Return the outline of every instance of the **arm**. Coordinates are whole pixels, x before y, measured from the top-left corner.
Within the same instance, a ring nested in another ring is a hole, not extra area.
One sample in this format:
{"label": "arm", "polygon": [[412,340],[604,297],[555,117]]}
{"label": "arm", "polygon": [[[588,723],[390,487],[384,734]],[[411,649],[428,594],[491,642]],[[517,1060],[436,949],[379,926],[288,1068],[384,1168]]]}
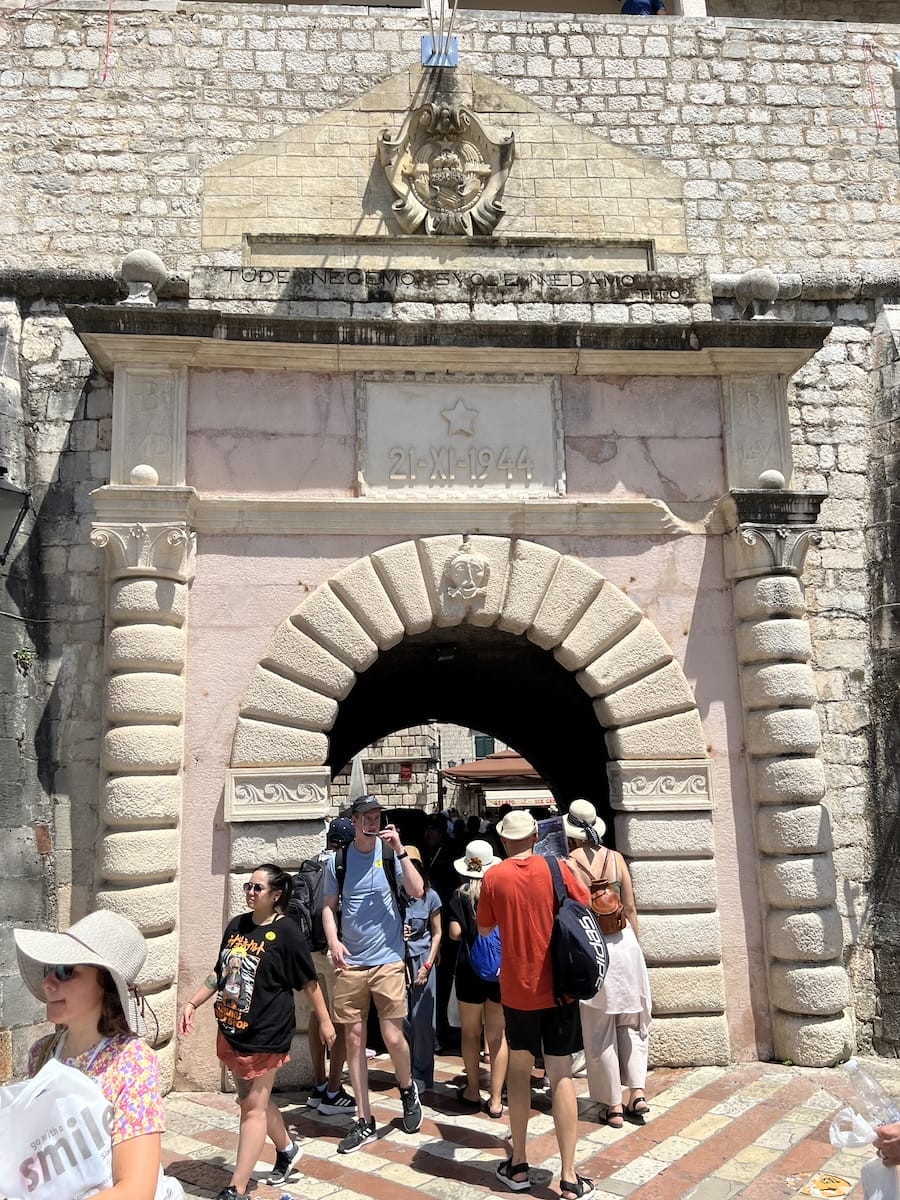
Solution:
{"label": "arm", "polygon": [[491,889],[487,877],[482,884],[481,892],[476,913],[476,923],[477,933],[482,936],[488,936],[497,925],[493,909]]}
{"label": "arm", "polygon": [[217,993],[218,989],[218,981],[215,973],[210,973],[199,988],[194,991],[192,998],[188,1000],[183,1008],[179,1024],[179,1029],[182,1035],[189,1035],[193,1030],[196,1011],[200,1006]]}
{"label": "arm", "polygon": [[439,907],[430,912],[429,919],[431,941],[426,961],[419,970],[416,981],[419,985],[424,985],[432,969],[437,961],[442,935],[440,909]]}
{"label": "arm", "polygon": [[321,989],[316,979],[312,979],[302,989],[307,1000],[318,1021],[319,1035],[322,1044],[329,1048],[333,1045],[336,1039],[336,1032],[324,1000]]}
{"label": "arm", "polygon": [[639,937],[639,929],[632,882],[628,868],[622,856],[614,851],[620,887],[620,893],[625,915],[634,932],[636,937]]}
{"label": "arm", "polygon": [[411,899],[420,899],[424,894],[424,885],[421,877],[409,858],[402,844],[396,826],[389,824],[379,835],[383,843],[388,843],[401,867],[401,880],[403,888]]}
{"label": "arm", "polygon": [[324,895],[322,918],[323,929],[334,966],[339,969],[346,967],[349,955],[346,947],[340,940],[338,936],[337,919],[337,907],[338,897],[336,893],[331,895]]}
{"label": "arm", "polygon": [[145,1133],[117,1143],[112,1146],[112,1168],[113,1186],[96,1193],[92,1200],[153,1200],[157,1185],[160,1163],[160,1133]]}
{"label": "arm", "polygon": [[450,920],[448,927],[448,935],[451,941],[461,941],[463,936],[462,927],[458,921]]}
{"label": "arm", "polygon": [[900,1121],[892,1124],[879,1127],[876,1131],[877,1136],[874,1145],[885,1165],[889,1167],[900,1167]]}

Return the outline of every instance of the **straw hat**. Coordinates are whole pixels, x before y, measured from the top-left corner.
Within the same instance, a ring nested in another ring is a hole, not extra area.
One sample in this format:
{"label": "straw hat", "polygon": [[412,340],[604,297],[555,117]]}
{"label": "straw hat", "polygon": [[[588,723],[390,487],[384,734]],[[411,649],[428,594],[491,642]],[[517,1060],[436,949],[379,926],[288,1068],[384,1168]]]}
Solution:
{"label": "straw hat", "polygon": [[405,846],[404,848],[410,860],[417,862],[421,865],[423,861],[419,849],[413,845]]}
{"label": "straw hat", "polygon": [[502,838],[513,841],[523,840],[537,832],[537,824],[533,816],[526,809],[513,809],[497,824],[497,832]]}
{"label": "straw hat", "polygon": [[567,813],[563,819],[564,832],[567,838],[579,842],[593,841],[589,834],[588,829],[593,830],[597,836],[597,846],[601,842],[606,831],[605,822],[597,815],[595,807],[585,799],[575,799],[570,805]]}
{"label": "straw hat", "polygon": [[99,910],[86,916],[61,933],[19,929],[13,930],[20,973],[30,992],[40,1000],[46,1002],[44,987],[45,968],[54,965],[88,965],[107,970],[113,979],[128,1026],[134,1033],[142,1032],[139,1011],[139,999],[134,984],[145,960],[147,951],[145,940],[139,929],[127,918],[108,910]]}
{"label": "straw hat", "polygon": [[454,861],[454,868],[462,876],[469,878],[482,878],[486,871],[500,861],[489,842],[478,839],[467,844],[464,855]]}

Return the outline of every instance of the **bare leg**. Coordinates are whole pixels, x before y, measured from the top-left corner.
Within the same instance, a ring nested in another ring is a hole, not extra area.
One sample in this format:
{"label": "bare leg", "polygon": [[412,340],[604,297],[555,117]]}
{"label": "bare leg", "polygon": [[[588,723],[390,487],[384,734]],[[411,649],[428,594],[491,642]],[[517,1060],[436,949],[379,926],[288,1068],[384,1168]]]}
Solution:
{"label": "bare leg", "polygon": [[557,1056],[545,1055],[545,1065],[552,1089],[552,1113],[561,1162],[560,1179],[572,1182],[576,1180],[574,1157],[577,1137],[577,1099],[574,1082],[571,1073],[571,1055]]}
{"label": "bare leg", "polygon": [[[509,1050],[508,1082],[508,1099],[512,1148],[512,1164],[516,1165],[527,1161],[527,1129],[530,1110],[530,1080],[534,1059],[530,1052],[521,1050]],[[525,1174],[517,1174],[514,1178],[519,1181],[526,1179]]]}
{"label": "bare leg", "polygon": [[[326,1080],[326,1061],[325,1048],[319,1037],[319,1021],[315,1012],[310,1011],[308,1021],[307,1034],[308,1046],[314,1085],[319,1085]],[[335,1025],[336,1033],[339,1027]]]}
{"label": "bare leg", "polygon": [[[264,1147],[268,1125],[268,1113],[271,1091],[276,1073],[274,1069],[259,1077],[240,1085],[242,1094],[239,1102],[241,1112],[237,1158],[231,1182],[240,1194],[246,1192],[253,1171]],[[279,1119],[283,1140],[279,1148],[283,1148],[288,1139],[279,1113]]]}
{"label": "bare leg", "polygon": [[398,1084],[401,1089],[409,1087],[412,1081],[409,1045],[404,1034],[402,1018],[380,1018],[380,1028],[385,1045],[391,1058]]}
{"label": "bare leg", "polygon": [[489,1001],[483,1006],[484,1027],[490,1054],[490,1086],[489,1107],[491,1112],[496,1113],[502,1109],[502,1092],[507,1074],[509,1054],[505,1036],[505,1022],[502,1006]]}
{"label": "bare leg", "polygon": [[480,1051],[482,1035],[482,1006],[462,1002],[458,1004],[461,1022],[461,1051],[466,1077],[465,1098],[475,1102],[481,1100],[479,1085],[480,1081]]}
{"label": "bare leg", "polygon": [[327,1086],[329,1092],[333,1094],[340,1089],[343,1070],[347,1058],[346,1038],[343,1024],[334,1024],[336,1036],[330,1052],[328,1081]]}
{"label": "bare leg", "polygon": [[365,1023],[361,1020],[349,1023],[344,1026],[347,1060],[351,1083],[357,1103],[358,1116],[368,1121],[372,1118],[368,1092],[368,1071],[365,1053]]}

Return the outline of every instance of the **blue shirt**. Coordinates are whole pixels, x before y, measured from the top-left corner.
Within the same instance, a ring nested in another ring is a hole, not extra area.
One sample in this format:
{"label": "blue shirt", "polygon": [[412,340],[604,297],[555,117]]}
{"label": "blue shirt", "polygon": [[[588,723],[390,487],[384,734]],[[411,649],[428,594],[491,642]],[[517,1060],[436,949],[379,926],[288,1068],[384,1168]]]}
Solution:
{"label": "blue shirt", "polygon": [[[405,959],[405,950],[402,922],[385,871],[382,859],[382,844],[379,840],[369,854],[359,851],[353,843],[345,851],[345,879],[340,903],[341,923],[341,939],[349,954],[348,965],[356,967],[374,967]],[[333,855],[326,864],[324,891],[325,897],[338,895],[338,886]],[[403,866],[394,856],[394,867],[399,886]]]}
{"label": "blue shirt", "polygon": [[405,915],[405,922],[410,928],[410,937],[407,944],[410,955],[417,958],[427,956],[431,943],[431,929],[430,918],[432,913],[441,910],[441,899],[432,888],[428,888],[422,898],[408,901]]}

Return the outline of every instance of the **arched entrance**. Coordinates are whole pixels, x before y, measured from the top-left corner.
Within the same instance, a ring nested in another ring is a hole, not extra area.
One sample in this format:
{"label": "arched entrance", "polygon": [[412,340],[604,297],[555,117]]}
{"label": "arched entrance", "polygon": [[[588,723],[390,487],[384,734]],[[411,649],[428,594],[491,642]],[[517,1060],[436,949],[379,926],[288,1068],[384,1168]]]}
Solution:
{"label": "arched entrance", "polygon": [[[239,821],[243,804],[259,819],[311,821],[327,815],[329,770],[381,733],[432,716],[489,726],[530,758],[565,805],[575,794],[590,794],[615,813],[616,842],[631,860],[655,1002],[654,1060],[669,1063],[723,1063],[729,1056],[712,833],[710,777],[703,732],[690,686],[662,635],[623,592],[576,558],[526,540],[455,534],[398,543],[353,563],[309,596],[280,627],[256,670],[241,704],[229,773],[227,817]],[[246,870],[238,838],[233,840],[232,871]]]}

